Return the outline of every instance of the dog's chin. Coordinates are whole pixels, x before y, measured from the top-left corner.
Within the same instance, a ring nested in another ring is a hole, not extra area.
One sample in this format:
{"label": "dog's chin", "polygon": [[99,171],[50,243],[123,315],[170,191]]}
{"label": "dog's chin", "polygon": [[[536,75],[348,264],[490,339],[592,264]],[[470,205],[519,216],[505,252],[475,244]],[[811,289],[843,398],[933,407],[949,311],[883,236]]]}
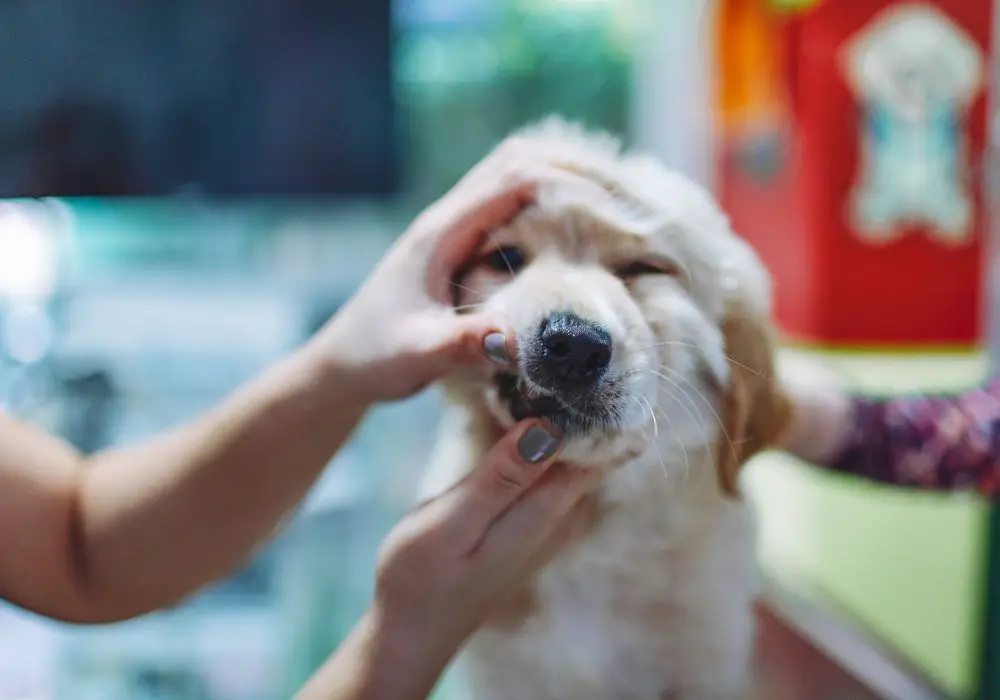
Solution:
{"label": "dog's chin", "polygon": [[623,424],[621,410],[617,405],[596,398],[576,397],[560,397],[530,388],[513,375],[499,375],[485,397],[486,408],[502,429],[511,429],[516,423],[533,418],[540,418],[560,431],[565,439],[561,459],[579,466],[593,466],[610,467],[636,457],[646,446],[648,431],[630,430]]}

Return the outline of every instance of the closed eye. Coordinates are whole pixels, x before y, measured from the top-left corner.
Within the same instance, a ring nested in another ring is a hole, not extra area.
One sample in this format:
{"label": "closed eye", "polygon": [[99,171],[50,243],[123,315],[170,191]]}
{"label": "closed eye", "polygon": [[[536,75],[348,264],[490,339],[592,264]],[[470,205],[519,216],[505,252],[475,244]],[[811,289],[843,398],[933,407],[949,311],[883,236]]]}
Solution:
{"label": "closed eye", "polygon": [[497,272],[516,274],[527,264],[527,256],[523,250],[515,246],[501,246],[487,253],[482,259],[482,264]]}
{"label": "closed eye", "polygon": [[649,275],[663,275],[676,276],[679,272],[677,266],[667,261],[635,261],[627,264],[616,269],[615,274],[626,281],[637,277]]}

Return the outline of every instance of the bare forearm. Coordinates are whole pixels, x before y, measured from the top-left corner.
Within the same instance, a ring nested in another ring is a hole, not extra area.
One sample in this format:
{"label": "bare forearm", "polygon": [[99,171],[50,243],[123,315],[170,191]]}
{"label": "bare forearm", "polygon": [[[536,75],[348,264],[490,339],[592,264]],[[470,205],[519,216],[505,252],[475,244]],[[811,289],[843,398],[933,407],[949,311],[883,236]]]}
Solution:
{"label": "bare forearm", "polygon": [[80,585],[96,616],[114,619],[133,615],[173,602],[197,588],[234,570],[306,493],[330,458],[344,444],[368,406],[363,398],[352,395],[348,381],[329,366],[321,366],[302,351],[237,392],[212,413],[148,443],[95,456],[85,464],[79,485],[73,541],[78,551]]}

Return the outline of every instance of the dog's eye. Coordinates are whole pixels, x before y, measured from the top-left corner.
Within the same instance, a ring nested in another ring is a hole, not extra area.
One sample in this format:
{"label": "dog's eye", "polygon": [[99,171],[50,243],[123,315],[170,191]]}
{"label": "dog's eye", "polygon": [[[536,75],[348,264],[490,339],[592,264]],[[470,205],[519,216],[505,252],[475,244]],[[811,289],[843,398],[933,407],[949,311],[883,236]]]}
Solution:
{"label": "dog's eye", "polygon": [[646,275],[673,275],[677,274],[677,269],[668,263],[664,262],[658,262],[654,263],[642,261],[635,261],[619,268],[615,271],[617,276],[624,279],[630,279]]}
{"label": "dog's eye", "polygon": [[514,246],[501,246],[486,255],[483,259],[483,264],[495,271],[506,273],[515,274],[521,270],[527,262],[526,255],[522,249]]}

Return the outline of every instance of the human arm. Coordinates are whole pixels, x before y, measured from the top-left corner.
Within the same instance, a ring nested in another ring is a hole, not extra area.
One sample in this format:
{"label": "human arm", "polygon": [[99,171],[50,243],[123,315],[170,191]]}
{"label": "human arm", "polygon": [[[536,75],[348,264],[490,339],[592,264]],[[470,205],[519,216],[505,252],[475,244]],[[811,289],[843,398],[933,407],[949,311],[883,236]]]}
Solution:
{"label": "human arm", "polygon": [[349,436],[370,402],[351,387],[351,380],[309,348],[289,357],[199,419],[134,447],[112,450],[85,459],[63,442],[8,417],[0,416],[0,531],[0,597],[44,615],[74,622],[102,622],[130,617],[175,601],[194,589],[235,569],[302,497],[331,456]]}
{"label": "human arm", "polygon": [[596,470],[568,470],[553,462],[557,443],[538,431],[546,428],[528,420],[501,439],[474,472],[450,490],[411,513],[388,535],[381,552],[374,602],[344,642],[297,696],[297,700],[416,700],[428,697],[450,661],[494,606],[503,605],[557,551],[587,530],[592,521],[596,502],[592,494],[602,475]]}
{"label": "human arm", "polygon": [[568,174],[525,168],[516,148],[496,153],[423,214],[388,253],[362,288],[307,346],[238,391],[215,410],[149,442],[84,458],[60,441],[9,418],[0,418],[0,597],[41,614],[65,620],[91,623],[125,619],[175,602],[197,588],[234,570],[302,497],[372,403],[409,395],[458,366],[483,362],[483,336],[504,328],[501,321],[476,315],[459,316],[446,304],[450,274],[487,231],[515,215],[548,180],[569,178]]}
{"label": "human arm", "polygon": [[792,454],[830,470],[892,485],[933,490],[974,490],[993,498],[1000,487],[1000,375],[971,390],[956,394],[912,394],[889,398],[875,398],[848,394],[832,374],[816,366],[801,365],[783,377],[796,406],[796,418],[785,445]]}

